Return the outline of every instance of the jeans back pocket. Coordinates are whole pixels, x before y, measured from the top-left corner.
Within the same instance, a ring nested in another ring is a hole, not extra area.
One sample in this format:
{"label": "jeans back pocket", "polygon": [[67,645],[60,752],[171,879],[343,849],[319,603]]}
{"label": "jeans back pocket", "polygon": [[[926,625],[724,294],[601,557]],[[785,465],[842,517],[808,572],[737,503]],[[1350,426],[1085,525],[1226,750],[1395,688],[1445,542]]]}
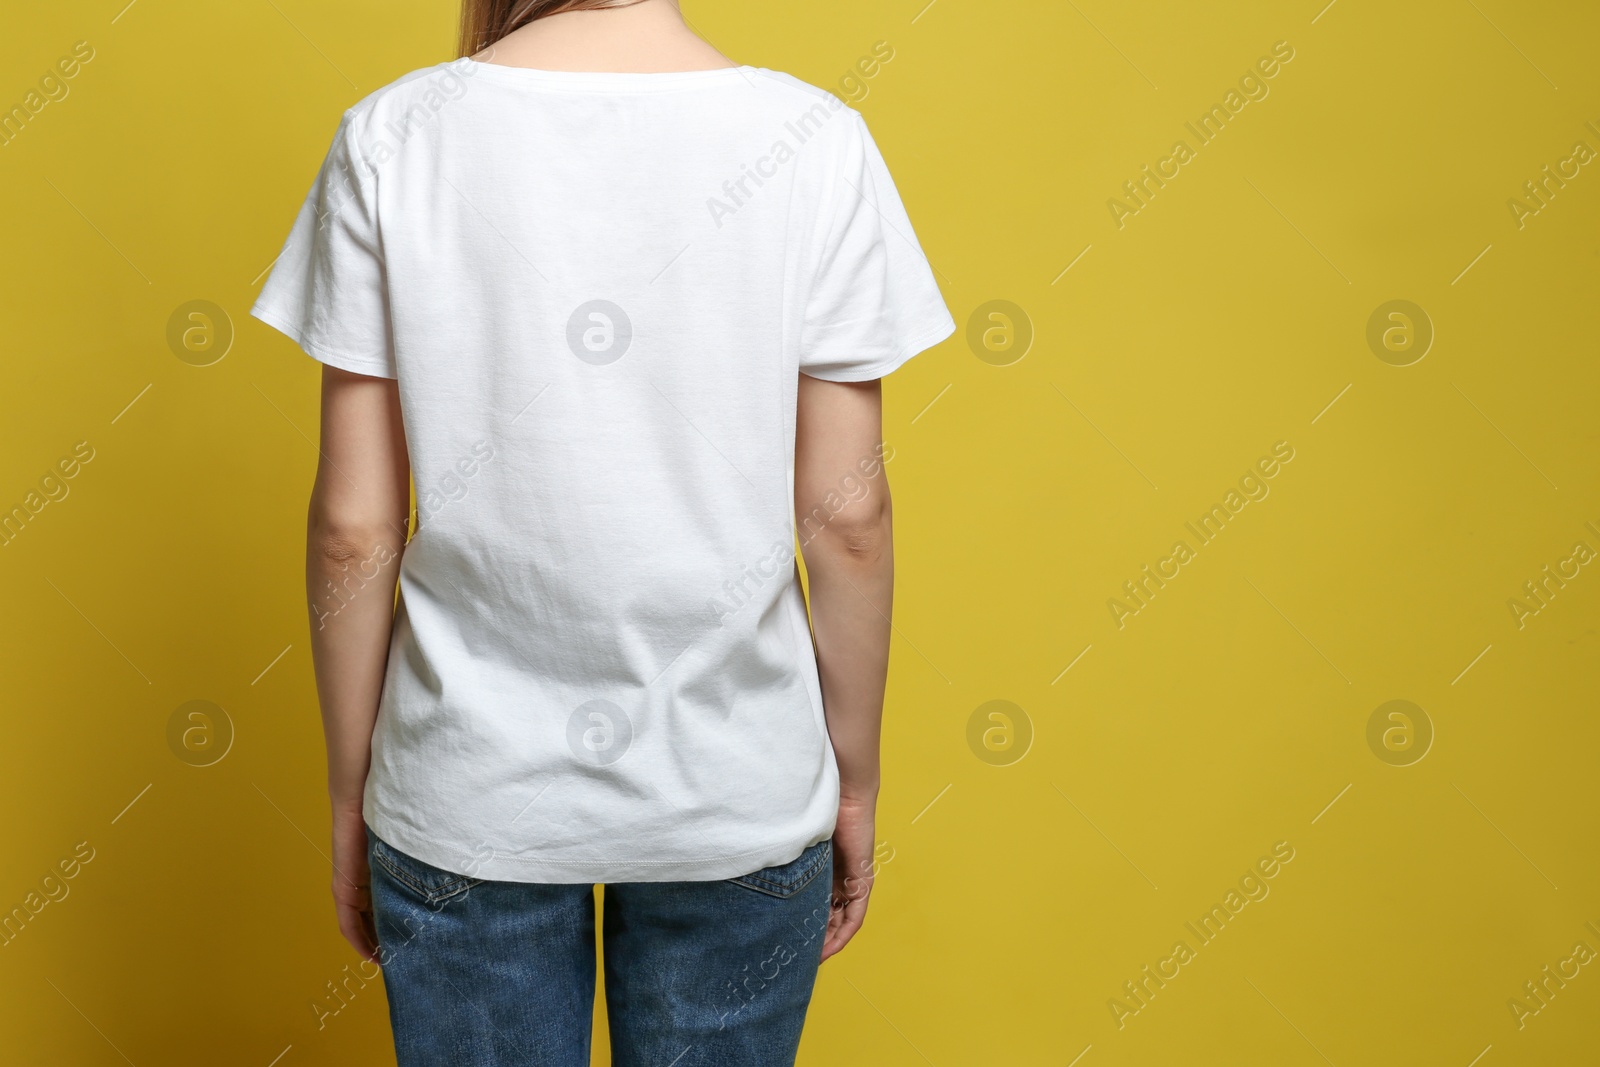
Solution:
{"label": "jeans back pocket", "polygon": [[831,858],[831,840],[826,839],[809,846],[792,862],[765,868],[727,881],[777,898],[788,898],[801,891],[828,865]]}
{"label": "jeans back pocket", "polygon": [[437,868],[403,852],[379,838],[369,827],[368,831],[370,863],[379,867],[392,879],[430,905],[437,905],[483,882],[481,879]]}

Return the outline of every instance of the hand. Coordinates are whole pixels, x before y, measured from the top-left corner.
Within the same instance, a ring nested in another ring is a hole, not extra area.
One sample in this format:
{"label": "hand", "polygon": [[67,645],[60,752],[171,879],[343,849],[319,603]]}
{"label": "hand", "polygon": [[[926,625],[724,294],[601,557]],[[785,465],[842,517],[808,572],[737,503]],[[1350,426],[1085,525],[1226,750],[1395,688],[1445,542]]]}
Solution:
{"label": "hand", "polygon": [[340,932],[364,959],[377,964],[378,939],[372,911],[366,829],[360,808],[335,805],[333,812],[332,857],[332,890]]}
{"label": "hand", "polygon": [[862,800],[842,796],[833,840],[833,894],[821,958],[825,960],[842,950],[863,924],[876,870],[874,833],[875,825],[875,799]]}

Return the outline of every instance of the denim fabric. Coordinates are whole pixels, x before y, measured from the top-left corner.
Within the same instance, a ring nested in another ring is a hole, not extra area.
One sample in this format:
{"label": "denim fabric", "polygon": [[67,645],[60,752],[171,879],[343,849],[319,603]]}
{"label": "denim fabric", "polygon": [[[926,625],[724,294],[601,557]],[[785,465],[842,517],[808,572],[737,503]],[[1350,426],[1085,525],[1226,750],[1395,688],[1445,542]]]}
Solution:
{"label": "denim fabric", "polygon": [[[596,970],[594,893],[591,885],[486,881],[434,868],[382,841],[368,828],[373,906],[399,1067],[588,1067]],[[832,844],[823,840],[789,863],[725,881],[615,883],[604,886],[603,925],[605,991],[613,1067],[781,1067],[793,1064],[815,979],[831,898]]]}

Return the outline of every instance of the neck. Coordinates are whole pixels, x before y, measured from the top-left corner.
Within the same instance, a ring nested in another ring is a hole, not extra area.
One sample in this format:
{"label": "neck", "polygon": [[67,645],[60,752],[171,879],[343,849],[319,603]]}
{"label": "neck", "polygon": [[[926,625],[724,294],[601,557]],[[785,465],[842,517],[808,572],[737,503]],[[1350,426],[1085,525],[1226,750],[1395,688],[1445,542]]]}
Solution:
{"label": "neck", "polygon": [[548,16],[525,25],[474,57],[487,62],[552,70],[621,72],[661,72],[737,66],[698,36],[685,22],[675,0],[645,0],[622,7],[570,11]]}

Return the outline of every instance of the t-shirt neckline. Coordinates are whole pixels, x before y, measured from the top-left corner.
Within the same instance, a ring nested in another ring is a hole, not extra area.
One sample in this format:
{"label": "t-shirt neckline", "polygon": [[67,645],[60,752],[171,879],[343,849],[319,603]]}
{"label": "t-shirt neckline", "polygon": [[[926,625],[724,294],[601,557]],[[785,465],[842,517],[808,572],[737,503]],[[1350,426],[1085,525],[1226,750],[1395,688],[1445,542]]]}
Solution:
{"label": "t-shirt neckline", "polygon": [[745,77],[761,69],[751,65],[664,72],[622,72],[553,70],[480,61],[469,59],[464,60],[473,64],[472,76],[486,75],[501,82],[570,90],[631,91],[647,91],[652,89],[677,88],[698,82],[713,83],[737,77]]}

